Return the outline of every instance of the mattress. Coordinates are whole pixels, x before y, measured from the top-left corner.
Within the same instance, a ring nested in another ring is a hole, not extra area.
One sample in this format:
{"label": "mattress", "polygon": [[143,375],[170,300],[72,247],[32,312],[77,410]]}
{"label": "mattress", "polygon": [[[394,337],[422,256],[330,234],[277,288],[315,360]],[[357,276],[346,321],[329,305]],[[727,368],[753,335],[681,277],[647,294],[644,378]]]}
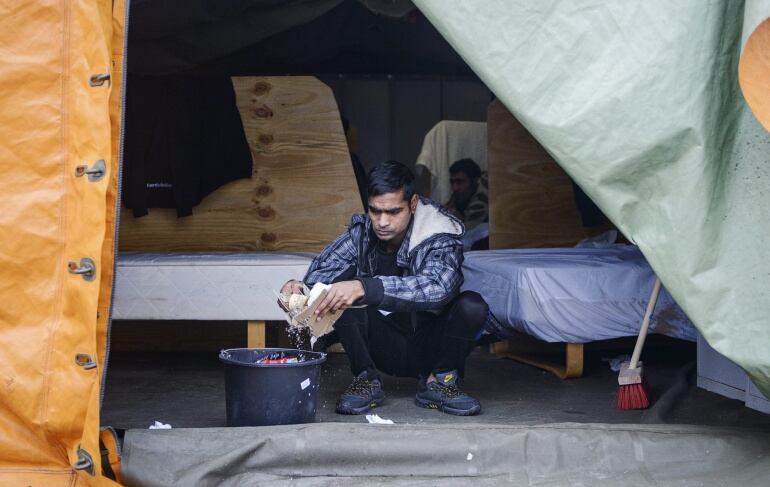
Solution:
{"label": "mattress", "polygon": [[[463,289],[479,292],[490,306],[490,311],[496,319],[491,332],[504,338],[516,331],[526,333],[546,342],[581,343],[637,335],[640,327],[656,276],[636,245],[613,245],[603,248],[515,249],[466,252],[463,266],[464,282]],[[694,326],[666,290],[662,288],[650,325],[649,331],[695,342],[697,335]]]}
{"label": "mattress", "polygon": [[179,319],[202,320],[284,320],[284,315],[276,303],[277,294],[282,284],[291,279],[302,279],[312,260],[314,254],[271,252],[208,253],[155,253],[128,252],[118,254],[113,309],[113,319],[175,320]]}

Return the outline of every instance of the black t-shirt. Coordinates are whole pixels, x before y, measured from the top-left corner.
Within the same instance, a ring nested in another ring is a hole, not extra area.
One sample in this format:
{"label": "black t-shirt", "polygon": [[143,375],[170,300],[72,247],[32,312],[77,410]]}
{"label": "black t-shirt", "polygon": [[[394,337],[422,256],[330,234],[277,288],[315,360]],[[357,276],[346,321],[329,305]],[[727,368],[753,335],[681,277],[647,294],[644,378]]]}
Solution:
{"label": "black t-shirt", "polygon": [[397,251],[388,254],[384,249],[383,246],[378,244],[376,249],[377,257],[375,275],[384,276],[400,276],[401,272],[397,265]]}
{"label": "black t-shirt", "polygon": [[[397,264],[397,252],[388,253],[382,245],[378,244],[375,250],[376,254],[376,267],[373,272],[375,276],[402,276],[402,271]],[[359,304],[364,304],[377,306],[382,302],[384,295],[384,287],[382,281],[375,277],[363,277],[359,279],[364,289],[364,296]]]}

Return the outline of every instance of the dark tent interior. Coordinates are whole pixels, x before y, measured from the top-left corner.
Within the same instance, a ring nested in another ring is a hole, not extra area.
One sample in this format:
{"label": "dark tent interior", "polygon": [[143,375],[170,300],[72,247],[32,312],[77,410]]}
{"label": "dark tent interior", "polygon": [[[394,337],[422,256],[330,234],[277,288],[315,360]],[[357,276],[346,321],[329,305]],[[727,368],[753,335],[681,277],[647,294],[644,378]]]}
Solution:
{"label": "dark tent interior", "polygon": [[[201,200],[234,180],[252,177],[250,141],[242,132],[230,76],[275,77],[314,76],[331,88],[339,114],[355,133],[354,151],[361,167],[348,166],[351,182],[380,161],[396,159],[413,168],[427,132],[441,120],[487,121],[488,107],[495,97],[442,36],[408,0],[236,0],[227,2],[134,0],[131,4],[129,27],[126,132],[122,212],[140,222],[161,208],[176,208],[175,218],[195,218]],[[491,337],[487,337],[469,357],[463,387],[483,403],[482,415],[460,418],[413,406],[415,380],[385,377],[386,404],[373,412],[398,424],[458,427],[501,425],[539,425],[552,423],[689,424],[770,430],[770,416],[745,407],[742,403],[696,387],[697,344],[654,334],[645,348],[645,377],[649,378],[653,405],[649,410],[621,411],[614,408],[618,385],[610,360],[633,349],[635,336],[585,344],[582,377],[564,380],[540,368],[498,356],[490,351]],[[145,429],[157,420],[177,428],[217,428],[225,426],[225,388],[218,350],[245,346],[247,332],[243,321],[187,320],[154,321],[122,319],[112,324],[110,361],[102,412],[102,422],[120,430]],[[351,378],[345,353],[330,352],[322,369],[316,423],[363,423],[363,417],[335,415],[334,402]],[[601,228],[610,224],[576,185],[572,208],[580,212],[582,226]],[[283,347],[310,346],[289,336],[283,321],[267,321],[266,345]],[[563,344],[544,344],[521,334],[517,345],[555,361],[563,360]],[[175,180],[175,188],[149,185],[165,179]]]}

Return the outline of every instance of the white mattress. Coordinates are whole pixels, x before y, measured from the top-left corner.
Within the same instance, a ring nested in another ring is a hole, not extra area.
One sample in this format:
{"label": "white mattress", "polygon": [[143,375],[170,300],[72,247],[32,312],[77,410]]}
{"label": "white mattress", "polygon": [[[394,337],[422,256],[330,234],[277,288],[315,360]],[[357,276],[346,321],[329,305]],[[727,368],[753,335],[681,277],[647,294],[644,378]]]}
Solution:
{"label": "white mattress", "polygon": [[[637,247],[629,245],[614,245],[603,248],[516,249],[466,252],[463,266],[464,282],[463,289],[478,292],[485,298],[500,326],[492,332],[505,338],[514,329],[548,342],[581,343],[637,335],[656,276]],[[650,332],[693,341],[697,340],[695,328],[667,291],[662,289],[650,326]]]}
{"label": "white mattress", "polygon": [[276,303],[276,294],[283,283],[290,279],[302,279],[314,255],[302,253],[260,252],[226,253],[154,253],[128,252],[118,254],[113,311],[113,319],[175,320],[180,319],[203,320],[281,320],[285,318]]}

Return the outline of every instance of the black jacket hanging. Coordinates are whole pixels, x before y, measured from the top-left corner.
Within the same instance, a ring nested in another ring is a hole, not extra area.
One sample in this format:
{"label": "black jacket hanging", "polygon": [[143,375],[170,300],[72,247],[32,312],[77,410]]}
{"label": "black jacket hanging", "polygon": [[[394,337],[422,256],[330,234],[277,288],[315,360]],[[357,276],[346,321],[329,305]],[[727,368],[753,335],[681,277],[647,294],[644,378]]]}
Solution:
{"label": "black jacket hanging", "polygon": [[129,75],[127,94],[123,202],[137,217],[148,214],[148,208],[176,208],[179,217],[191,215],[193,206],[218,187],[233,180],[252,176],[252,158],[236,105],[234,91],[229,77],[205,78],[175,76],[161,77],[146,77]]}

